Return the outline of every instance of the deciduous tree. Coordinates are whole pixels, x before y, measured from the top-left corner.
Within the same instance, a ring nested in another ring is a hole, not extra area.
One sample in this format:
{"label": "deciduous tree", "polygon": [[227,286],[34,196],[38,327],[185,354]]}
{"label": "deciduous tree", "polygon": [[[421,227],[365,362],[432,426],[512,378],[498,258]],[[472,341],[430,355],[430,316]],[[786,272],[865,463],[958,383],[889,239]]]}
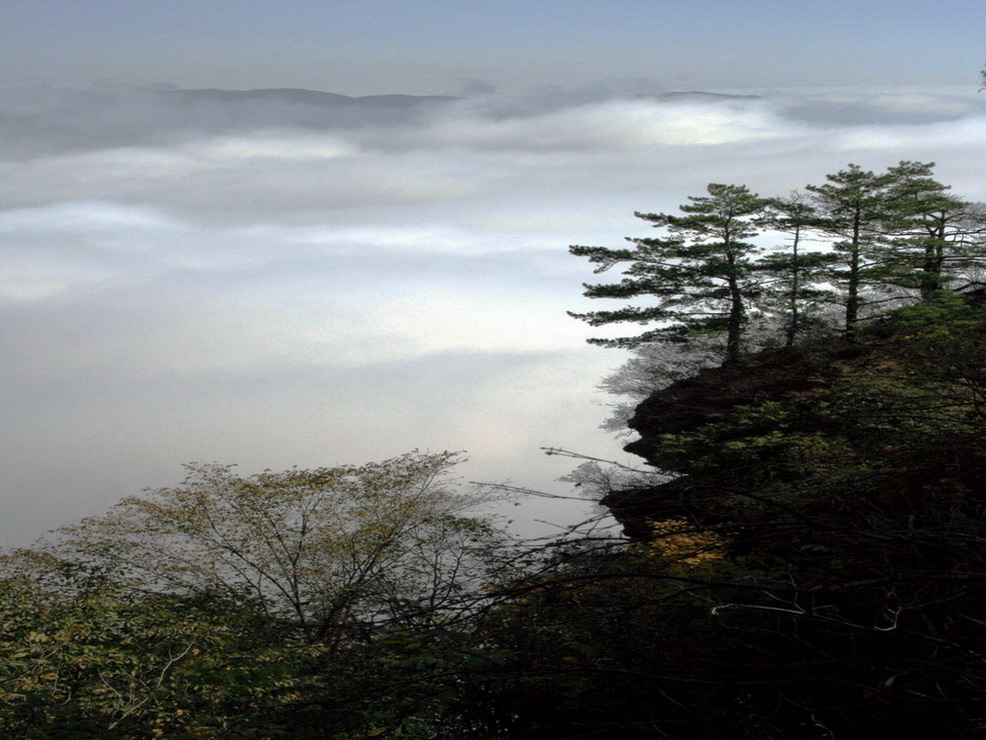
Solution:
{"label": "deciduous tree", "polygon": [[184,594],[218,593],[233,598],[251,598],[271,617],[287,619],[312,641],[332,646],[361,634],[367,624],[405,616],[417,604],[431,613],[479,582],[483,565],[481,551],[492,543],[493,531],[483,519],[464,514],[478,500],[460,493],[448,480],[449,471],[459,458],[451,453],[426,454],[412,453],[378,463],[306,470],[298,469],[242,477],[223,465],[190,465],[185,483],[123,500],[110,513],[61,530],[60,540],[50,547],[59,557],[112,570],[113,577],[133,589]]}

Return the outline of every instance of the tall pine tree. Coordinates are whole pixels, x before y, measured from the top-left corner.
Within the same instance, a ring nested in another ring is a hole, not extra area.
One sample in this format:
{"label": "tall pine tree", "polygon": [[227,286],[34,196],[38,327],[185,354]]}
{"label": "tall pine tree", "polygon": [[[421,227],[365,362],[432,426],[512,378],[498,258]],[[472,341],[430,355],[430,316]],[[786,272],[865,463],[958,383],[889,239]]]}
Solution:
{"label": "tall pine tree", "polygon": [[632,347],[647,342],[686,342],[696,337],[716,333],[725,334],[725,359],[730,362],[740,356],[749,301],[757,295],[759,287],[753,256],[756,250],[749,240],[758,233],[757,221],[769,202],[739,185],[709,184],[706,196],[689,196],[689,203],[679,206],[683,215],[636,212],[636,216],[665,230],[666,236],[655,238],[627,238],[634,248],[622,249],[571,245],[570,252],[577,256],[584,256],[597,265],[595,272],[601,273],[620,263],[630,263],[620,283],[585,284],[585,297],[627,299],[647,297],[649,305],[629,306],[619,309],[569,314],[596,326],[620,322],[657,323],[657,327],[635,336],[612,339],[589,339],[591,343],[607,346]]}
{"label": "tall pine tree", "polygon": [[926,300],[968,268],[982,262],[986,253],[983,242],[986,231],[986,216],[981,207],[949,194],[950,186],[943,185],[932,177],[934,164],[902,160],[897,166],[888,169],[888,194],[894,233],[886,244],[886,261],[894,268],[893,273],[902,287],[918,289],[922,300]]}
{"label": "tall pine tree", "polygon": [[816,227],[820,232],[836,239],[833,245],[834,253],[840,257],[830,271],[830,278],[842,292],[845,312],[844,327],[846,338],[853,341],[865,298],[864,290],[868,285],[884,284],[884,272],[878,261],[879,251],[892,215],[888,203],[887,189],[891,181],[890,175],[877,175],[851,163],[848,168],[827,176],[827,183],[823,185],[808,185],[807,189],[813,194],[812,204],[821,217]]}
{"label": "tall pine tree", "polygon": [[821,225],[820,217],[805,194],[796,192],[785,198],[772,199],[761,224],[787,236],[786,248],[764,255],[758,262],[757,269],[765,275],[763,308],[780,314],[786,346],[793,346],[798,336],[814,324],[811,311],[831,297],[831,292],[820,285],[824,280],[823,275],[837,258],[832,252],[805,249],[805,242],[811,238],[812,230]]}

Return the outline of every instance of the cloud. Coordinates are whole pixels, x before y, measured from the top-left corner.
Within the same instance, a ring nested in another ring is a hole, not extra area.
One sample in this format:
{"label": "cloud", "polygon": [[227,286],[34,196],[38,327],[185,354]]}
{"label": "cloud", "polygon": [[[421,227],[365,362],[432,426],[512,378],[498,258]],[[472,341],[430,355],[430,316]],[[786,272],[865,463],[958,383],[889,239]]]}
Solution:
{"label": "cloud", "polygon": [[849,151],[865,149],[874,150],[913,151],[927,149],[929,142],[935,142],[935,147],[944,153],[950,150],[964,150],[974,146],[986,144],[986,114],[947,121],[936,121],[919,127],[899,125],[879,126],[870,125],[857,127],[841,136],[839,147]]}
{"label": "cloud", "polygon": [[117,497],[180,479],[180,463],[194,459],[242,463],[244,470],[363,461],[418,448],[469,448],[473,460],[468,476],[544,486],[568,470],[547,465],[537,447],[557,444],[604,456],[620,454],[617,444],[597,429],[609,400],[593,388],[622,356],[583,344],[595,332],[564,313],[600,307],[580,296],[582,282],[593,280],[589,265],[566,254],[568,244],[615,244],[648,232],[632,211],[671,211],[710,182],[744,183],[763,194],[783,194],[854,162],[879,171],[903,158],[938,162],[938,176],[966,198],[986,199],[986,99],[950,91],[761,92],[759,97],[672,95],[645,81],[615,81],[583,90],[542,90],[516,97],[476,88],[462,101],[420,108],[380,107],[335,112],[318,105],[271,100],[182,104],[156,90],[112,87],[85,91],[22,89],[0,99],[0,137],[11,144],[0,158],[0,236],[5,280],[0,290],[0,389],[6,402],[0,497],[7,513],[0,540],[22,545],[43,528],[99,511]]}
{"label": "cloud", "polygon": [[406,144],[420,142],[432,148],[452,148],[535,151],[640,150],[654,147],[723,144],[777,136],[780,128],[778,120],[768,107],[757,101],[687,101],[677,102],[648,99],[631,100],[615,99],[542,112],[522,117],[496,118],[472,114],[459,118],[441,118],[420,131],[411,131]]}
{"label": "cloud", "polygon": [[942,121],[955,120],[983,112],[982,102],[966,93],[959,93],[899,90],[895,91],[870,91],[861,92],[845,91],[834,91],[821,96],[817,93],[812,94],[790,95],[782,105],[782,111],[785,116],[817,126],[918,125]]}

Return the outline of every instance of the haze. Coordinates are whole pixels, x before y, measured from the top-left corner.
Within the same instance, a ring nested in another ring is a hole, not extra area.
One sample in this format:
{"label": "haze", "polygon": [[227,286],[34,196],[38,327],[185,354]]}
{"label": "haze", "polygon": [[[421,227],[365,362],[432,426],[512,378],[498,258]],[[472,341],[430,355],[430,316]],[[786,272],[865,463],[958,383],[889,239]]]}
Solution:
{"label": "haze", "polygon": [[[366,462],[410,450],[465,449],[470,455],[463,477],[568,492],[554,480],[574,467],[571,460],[544,457],[539,448],[552,445],[625,460],[618,440],[598,429],[612,401],[594,387],[624,356],[583,344],[593,331],[564,313],[587,308],[579,285],[593,279],[587,265],[567,254],[568,244],[613,244],[644,231],[632,212],[670,210],[712,181],[742,183],[764,194],[785,194],[853,162],[878,170],[904,159],[936,161],[938,177],[967,199],[986,200],[986,102],[978,90],[986,7],[980,2],[611,2],[304,2],[260,3],[7,0],[0,10],[0,143],[0,387],[6,420],[0,435],[0,544],[25,545],[47,529],[99,511],[140,488],[178,483],[187,460],[238,463],[242,471]],[[402,94],[456,99],[343,104],[279,92],[240,97],[181,90],[305,89],[355,96]],[[575,520],[587,508],[570,502],[565,510],[534,501],[517,510],[519,519]]]}

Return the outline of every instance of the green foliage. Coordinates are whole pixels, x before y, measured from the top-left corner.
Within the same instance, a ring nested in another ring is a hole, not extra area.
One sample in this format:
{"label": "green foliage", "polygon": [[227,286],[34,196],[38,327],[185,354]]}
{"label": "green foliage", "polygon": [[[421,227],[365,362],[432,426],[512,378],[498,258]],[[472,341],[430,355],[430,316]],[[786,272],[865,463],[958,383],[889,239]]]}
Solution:
{"label": "green foliage", "polygon": [[728,475],[749,485],[789,488],[792,481],[804,489],[823,484],[839,469],[846,479],[896,470],[903,455],[941,454],[942,439],[976,439],[984,422],[983,410],[986,325],[982,310],[951,291],[939,291],[926,302],[897,311],[885,324],[862,333],[859,340],[867,346],[857,358],[819,360],[830,363],[836,377],[824,386],[756,404],[735,406],[728,414],[679,432],[663,434],[649,460],[660,469],[671,474],[695,476]]}
{"label": "green foliage", "polygon": [[616,250],[599,247],[572,246],[569,251],[576,256],[584,256],[599,266],[594,272],[603,272],[622,262],[632,263],[623,273],[627,276],[618,284],[585,285],[588,298],[631,298],[646,296],[657,300],[653,306],[633,306],[613,311],[597,311],[571,315],[596,326],[619,322],[659,322],[664,325],[636,337],[589,340],[602,345],[630,347],[649,341],[685,342],[711,332],[726,334],[726,357],[735,358],[739,354],[749,299],[756,293],[755,283],[751,281],[753,245],[747,241],[758,233],[754,221],[768,203],[743,186],[709,184],[707,196],[689,196],[690,203],[679,206],[684,215],[636,213],[638,217],[667,230],[667,238],[630,239],[636,248]]}
{"label": "green foliage", "polygon": [[310,640],[335,645],[360,632],[360,624],[393,614],[394,604],[424,599],[434,606],[443,599],[453,598],[466,581],[479,576],[479,555],[496,536],[479,520],[459,515],[477,501],[459,494],[443,480],[458,457],[448,453],[426,455],[413,453],[379,463],[308,470],[269,471],[247,478],[236,476],[229,466],[191,465],[184,485],[125,499],[108,514],[62,530],[51,549],[62,556],[111,571],[114,577],[136,590],[162,590],[185,595],[217,592],[228,598],[250,598],[268,617],[292,620]]}
{"label": "green foliage", "polygon": [[249,603],[203,598],[192,601],[161,593],[135,595],[100,574],[88,573],[73,563],[57,563],[27,553],[7,558],[8,576],[0,582],[0,724],[6,737],[213,737],[226,734],[241,737],[283,737],[300,696],[309,691],[317,680],[309,673],[323,649],[279,634]]}
{"label": "green foliage", "polygon": [[[948,187],[932,179],[933,163],[903,161],[879,175],[853,164],[826,177],[825,184],[807,186],[808,193],[763,200],[742,186],[708,185],[709,196],[693,197],[681,209],[684,215],[635,213],[667,232],[663,239],[628,238],[635,248],[571,246],[570,253],[590,259],[599,274],[620,263],[629,263],[621,282],[585,285],[587,298],[647,299],[646,304],[569,315],[596,326],[628,321],[653,327],[638,335],[613,339],[589,339],[592,344],[632,348],[652,342],[686,343],[711,334],[725,335],[725,358],[734,362],[740,355],[751,312],[779,323],[787,347],[826,322],[825,306],[841,306],[843,335],[852,342],[862,321],[891,306],[928,299],[941,288],[972,287],[986,259],[986,211],[947,193]],[[763,251],[750,242],[762,227],[788,235],[787,246]],[[826,244],[805,250],[805,243],[821,240]]]}
{"label": "green foliage", "polygon": [[845,169],[826,176],[827,183],[820,185],[808,185],[807,189],[813,194],[815,207],[821,217],[818,229],[834,239],[832,247],[839,259],[828,275],[842,290],[845,307],[845,331],[851,336],[866,298],[862,291],[865,285],[879,283],[885,273],[876,262],[874,256],[892,213],[892,208],[885,194],[893,179],[887,174],[877,175],[871,171],[865,171],[857,165],[851,164]]}
{"label": "green foliage", "polygon": [[[986,456],[982,445],[986,318],[980,298],[940,291],[860,331],[855,346],[832,342],[773,352],[767,360],[796,356],[812,382],[696,415],[659,439],[653,458],[675,479],[610,496],[636,497],[639,526],[634,540],[574,539],[521,550],[507,547],[488,521],[465,513],[466,502],[441,477],[455,457],[413,455],[366,466],[237,476],[227,467],[194,467],[186,484],[127,500],[109,514],[66,530],[49,546],[7,555],[0,580],[0,727],[6,737],[434,738],[551,737],[793,738],[911,736],[968,737],[986,720],[980,706],[986,683],[980,652],[986,624]],[[758,371],[756,357],[727,367],[730,379]],[[365,580],[351,578],[350,562],[364,565]]]}
{"label": "green foliage", "polygon": [[928,299],[941,288],[958,285],[955,280],[984,259],[983,237],[986,228],[981,207],[948,194],[949,187],[932,179],[933,163],[904,161],[887,171],[892,183],[888,189],[888,199],[893,211],[894,219],[889,237],[885,243],[882,257],[894,284],[918,290],[923,299]]}
{"label": "green foliage", "polygon": [[779,250],[763,255],[756,266],[763,279],[763,295],[757,306],[769,314],[781,316],[786,346],[793,346],[797,340],[811,330],[825,323],[818,309],[831,299],[831,291],[822,285],[829,270],[839,257],[834,252],[806,251],[805,244],[813,230],[819,228],[824,222],[813,204],[804,194],[795,193],[788,197],[773,199],[760,223],[788,236],[788,247],[783,251]]}
{"label": "green foliage", "polygon": [[454,682],[443,676],[461,663],[462,623],[486,602],[498,559],[511,560],[504,538],[485,518],[465,513],[486,497],[463,495],[446,479],[457,455],[412,453],[379,463],[237,477],[230,467],[192,465],[184,485],[125,499],[108,514],[61,530],[53,541],[5,556],[0,571],[0,726],[4,737],[177,737],[296,738],[433,737]]}

